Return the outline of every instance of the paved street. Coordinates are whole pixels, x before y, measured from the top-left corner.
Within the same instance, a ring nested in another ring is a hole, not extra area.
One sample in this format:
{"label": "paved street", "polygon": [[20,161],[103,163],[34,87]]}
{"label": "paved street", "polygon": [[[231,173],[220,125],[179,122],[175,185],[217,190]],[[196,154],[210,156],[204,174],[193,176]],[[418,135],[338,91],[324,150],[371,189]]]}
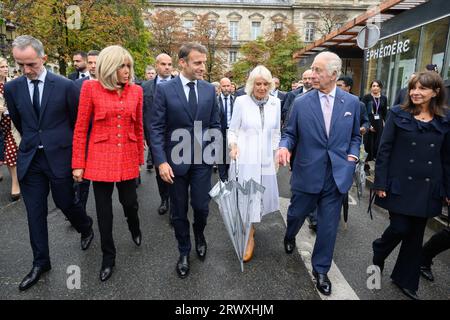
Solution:
{"label": "paved street", "polygon": [[[1,167],[5,178],[0,186],[0,299],[172,299],[176,300],[205,299],[222,299],[315,300],[322,298],[316,290],[308,270],[308,241],[313,241],[313,235],[305,225],[297,241],[299,252],[289,256],[284,253],[283,244],[286,211],[289,200],[288,171],[283,168],[279,174],[281,212],[264,217],[263,221],[256,228],[256,246],[253,260],[245,266],[244,273],[240,271],[239,264],[215,204],[211,203],[211,210],[205,235],[208,242],[208,254],[205,262],[198,261],[194,251],[191,255],[191,275],[183,281],[176,276],[175,265],[178,256],[175,238],[167,216],[158,216],[157,211],[159,200],[154,173],[142,172],[142,184],[138,190],[143,245],[137,248],[132,241],[116,195],[114,201],[114,237],[117,249],[116,267],[113,276],[104,284],[97,279],[101,261],[101,254],[98,230],[95,223],[95,238],[89,250],[84,252],[79,249],[79,236],[50,201],[48,221],[52,270],[43,276],[37,285],[25,292],[19,292],[18,284],[31,267],[32,258],[23,200],[11,205],[8,200],[10,182],[6,169]],[[366,191],[361,202],[350,206],[349,220],[347,229],[341,224],[335,251],[335,264],[330,272],[334,291],[330,299],[404,299],[403,295],[388,280],[393,267],[395,254],[388,259],[380,290],[368,290],[366,283],[368,276],[366,269],[371,263],[371,242],[382,233],[388,222],[387,213],[376,208],[372,222],[366,213],[368,192]],[[450,251],[438,256],[433,267],[437,281],[433,283],[421,281],[419,295],[427,299],[450,299]],[[68,277],[67,268],[72,265],[80,266],[81,272],[81,289],[68,290],[66,283]],[[95,217],[94,202],[91,194],[88,206],[89,215]],[[433,230],[427,228],[426,240],[433,234]],[[351,191],[352,198],[357,199],[355,189]]]}

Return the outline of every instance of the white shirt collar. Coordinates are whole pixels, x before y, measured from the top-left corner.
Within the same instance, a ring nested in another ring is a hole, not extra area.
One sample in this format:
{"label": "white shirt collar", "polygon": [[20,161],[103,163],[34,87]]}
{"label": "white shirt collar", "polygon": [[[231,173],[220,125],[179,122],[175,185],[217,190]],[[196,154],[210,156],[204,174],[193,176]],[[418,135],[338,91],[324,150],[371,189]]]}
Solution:
{"label": "white shirt collar", "polygon": [[186,83],[193,82],[195,83],[195,86],[197,86],[197,80],[194,80],[192,81],[183,76],[183,75],[181,72],[179,76],[183,86],[185,86],[188,84]]}
{"label": "white shirt collar", "polygon": [[329,94],[326,94],[320,91],[318,91],[319,95],[320,100],[323,96],[327,95],[334,99],[336,95],[336,88],[337,90],[336,84]]}
{"label": "white shirt collar", "polygon": [[[43,84],[45,81],[45,80],[47,73],[48,72],[46,68],[44,67],[42,72],[39,76],[37,80],[40,80]],[[31,83],[32,80],[31,80],[27,78],[28,84],[32,84]]]}

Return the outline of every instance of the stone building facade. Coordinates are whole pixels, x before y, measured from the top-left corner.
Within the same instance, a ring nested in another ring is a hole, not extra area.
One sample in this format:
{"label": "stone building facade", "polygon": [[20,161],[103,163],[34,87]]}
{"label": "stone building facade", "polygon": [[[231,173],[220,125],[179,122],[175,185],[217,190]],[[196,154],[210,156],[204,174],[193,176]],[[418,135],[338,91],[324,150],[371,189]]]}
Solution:
{"label": "stone building facade", "polygon": [[[282,28],[288,24],[293,24],[298,31],[305,44],[311,43],[325,35],[326,14],[332,22],[335,28],[364,12],[371,6],[379,4],[381,0],[149,0],[153,7],[148,14],[158,10],[172,10],[181,15],[185,29],[191,28],[197,14],[209,14],[210,19],[227,25],[231,41],[230,47],[225,49],[228,53],[228,61],[231,66],[238,58],[239,47],[246,42],[254,40],[259,36],[263,36],[273,30]],[[338,22],[337,15],[345,19]]]}

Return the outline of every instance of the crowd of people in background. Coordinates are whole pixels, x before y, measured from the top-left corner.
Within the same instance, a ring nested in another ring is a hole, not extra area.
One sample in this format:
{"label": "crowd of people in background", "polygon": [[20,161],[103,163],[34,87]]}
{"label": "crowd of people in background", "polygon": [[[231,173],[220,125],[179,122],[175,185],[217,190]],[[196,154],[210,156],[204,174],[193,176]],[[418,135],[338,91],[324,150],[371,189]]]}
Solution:
{"label": "crowd of people in background", "polygon": [[[394,105],[389,105],[382,81],[375,79],[371,80],[368,93],[359,98],[352,93],[353,81],[350,76],[341,74],[342,61],[335,53],[325,52],[316,56],[310,69],[305,70],[298,81],[293,81],[289,93],[280,90],[280,80],[261,64],[250,71],[245,84],[238,85],[225,76],[212,83],[204,81],[207,50],[201,44],[187,43],[181,47],[177,58],[179,70],[174,68],[172,57],[164,53],[157,55],[154,66],[146,67],[145,80],[141,81],[135,76],[133,56],[121,46],[110,46],[100,51],[76,52],[72,55],[75,71],[66,78],[53,74],[44,67],[47,58],[40,40],[24,35],[14,40],[12,54],[23,75],[10,80],[7,60],[0,57],[0,160],[11,176],[11,202],[23,198],[26,207],[33,258],[32,268],[18,287],[22,291],[36,284],[42,274],[51,269],[47,225],[47,197],[51,189],[54,202],[81,236],[81,250],[87,250],[94,238],[93,219],[86,214],[86,205],[92,181],[103,260],[98,278],[104,282],[113,275],[116,253],[113,237],[113,191],[116,186],[133,243],[140,247],[143,231],[140,227],[137,189],[142,164],[150,172],[155,171],[160,200],[158,215],[167,213],[178,243],[179,257],[174,267],[180,278],[186,278],[190,271],[191,234],[187,208],[192,205],[194,249],[200,261],[205,261],[208,246],[204,233],[207,223],[213,167],[217,169],[219,179],[224,182],[240,177],[245,180],[253,180],[265,187],[261,204],[252,208],[251,219],[252,226],[244,257],[246,263],[252,259],[255,244],[254,233],[263,215],[279,211],[277,172],[280,165],[290,165],[292,197],[287,216],[287,228],[283,242],[286,253],[291,254],[296,247],[295,237],[306,220],[317,236],[312,256],[312,267],[317,289],[324,295],[331,295],[332,285],[327,275],[331,265],[342,203],[347,202],[356,164],[360,159],[361,144],[368,155],[365,164],[366,175],[375,175],[374,190],[375,204],[389,211],[390,224],[381,237],[373,242],[373,263],[383,272],[385,260],[400,242],[401,248],[391,278],[404,294],[416,300],[420,275],[433,282],[432,260],[437,254],[450,247],[448,228],[437,234],[422,248],[426,220],[442,213],[443,204],[450,205],[450,115],[447,107],[446,90],[436,68],[432,64],[412,76],[407,87],[399,91]],[[171,138],[179,127],[191,133],[189,152],[181,155],[187,162],[172,158],[177,145]],[[198,145],[202,151],[212,143],[218,144],[219,155],[213,163],[194,161]],[[194,123],[200,123],[202,131],[217,130],[223,135],[219,141],[198,141],[194,136]]]}

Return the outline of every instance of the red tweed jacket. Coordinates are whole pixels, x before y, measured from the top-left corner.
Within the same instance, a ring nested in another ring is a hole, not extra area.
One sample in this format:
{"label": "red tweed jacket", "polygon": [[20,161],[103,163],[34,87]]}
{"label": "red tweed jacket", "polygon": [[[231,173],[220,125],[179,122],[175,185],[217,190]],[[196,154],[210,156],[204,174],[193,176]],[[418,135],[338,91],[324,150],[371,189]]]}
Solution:
{"label": "red tweed jacket", "polygon": [[[120,98],[116,91],[107,90],[97,80],[89,80],[84,82],[81,91],[77,120],[74,133],[73,144],[72,169],[85,169],[83,177],[92,181],[117,182],[136,178],[139,174],[139,165],[144,163],[143,120],[143,92],[141,87],[137,85],[126,85]],[[88,131],[92,118],[92,127],[88,139]]]}

